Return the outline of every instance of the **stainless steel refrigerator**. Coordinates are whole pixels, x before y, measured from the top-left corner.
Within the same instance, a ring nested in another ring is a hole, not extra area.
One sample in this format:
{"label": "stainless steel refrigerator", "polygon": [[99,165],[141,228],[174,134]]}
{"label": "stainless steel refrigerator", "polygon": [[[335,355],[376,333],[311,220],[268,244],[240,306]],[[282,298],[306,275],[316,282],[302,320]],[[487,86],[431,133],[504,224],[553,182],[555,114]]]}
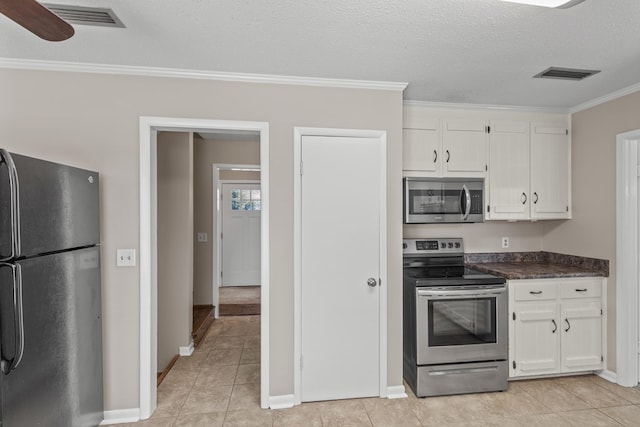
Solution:
{"label": "stainless steel refrigerator", "polygon": [[103,420],[103,381],[100,268],[99,182],[98,173],[15,154],[0,149],[0,423],[3,427],[41,426],[96,426]]}

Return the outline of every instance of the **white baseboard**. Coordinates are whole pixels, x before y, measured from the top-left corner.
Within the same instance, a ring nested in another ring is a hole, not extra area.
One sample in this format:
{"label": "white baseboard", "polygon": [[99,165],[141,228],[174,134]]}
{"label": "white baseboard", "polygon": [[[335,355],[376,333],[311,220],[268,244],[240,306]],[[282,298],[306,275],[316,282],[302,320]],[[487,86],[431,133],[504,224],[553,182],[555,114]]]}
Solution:
{"label": "white baseboard", "polygon": [[614,372],[607,370],[602,370],[597,373],[598,376],[611,382],[617,384],[617,374]]}
{"label": "white baseboard", "polygon": [[192,340],[190,344],[188,345],[190,346],[180,346],[179,349],[179,355],[182,356],[189,356],[193,354],[194,350],[194,343]]}
{"label": "white baseboard", "polygon": [[405,389],[404,385],[401,385],[397,386],[388,386],[387,389],[387,397],[388,399],[392,399],[407,398],[408,396]]}
{"label": "white baseboard", "polygon": [[288,395],[272,396],[269,399],[269,407],[272,409],[281,409],[292,408],[294,405],[294,397],[293,393]]}
{"label": "white baseboard", "polygon": [[106,425],[126,423],[136,422],[140,420],[140,408],[132,408],[130,409],[116,410],[104,411],[104,419],[99,425]]}

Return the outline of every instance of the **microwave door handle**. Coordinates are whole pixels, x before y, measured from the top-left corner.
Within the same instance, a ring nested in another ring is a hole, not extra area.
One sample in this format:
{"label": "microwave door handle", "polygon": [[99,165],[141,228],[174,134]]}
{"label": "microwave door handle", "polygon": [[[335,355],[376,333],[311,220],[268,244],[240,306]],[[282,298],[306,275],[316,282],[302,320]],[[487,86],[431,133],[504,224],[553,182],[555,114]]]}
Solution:
{"label": "microwave door handle", "polygon": [[471,208],[471,199],[470,192],[465,183],[462,187],[461,198],[461,199],[464,203],[462,205],[463,209],[463,220],[467,220],[470,214]]}

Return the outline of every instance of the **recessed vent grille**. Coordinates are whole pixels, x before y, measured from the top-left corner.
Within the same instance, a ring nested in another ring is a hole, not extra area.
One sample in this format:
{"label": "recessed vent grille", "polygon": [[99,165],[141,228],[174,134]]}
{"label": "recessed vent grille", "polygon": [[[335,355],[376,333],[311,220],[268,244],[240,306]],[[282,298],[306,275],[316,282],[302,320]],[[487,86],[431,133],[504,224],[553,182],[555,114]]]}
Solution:
{"label": "recessed vent grille", "polygon": [[590,70],[576,69],[555,67],[551,67],[534,76],[536,78],[542,78],[561,79],[578,81],[598,73],[601,71],[599,70]]}
{"label": "recessed vent grille", "polygon": [[124,25],[111,9],[105,8],[100,8],[51,4],[44,3],[42,4],[61,18],[72,24],[89,25],[99,26],[118,27],[124,28]]}

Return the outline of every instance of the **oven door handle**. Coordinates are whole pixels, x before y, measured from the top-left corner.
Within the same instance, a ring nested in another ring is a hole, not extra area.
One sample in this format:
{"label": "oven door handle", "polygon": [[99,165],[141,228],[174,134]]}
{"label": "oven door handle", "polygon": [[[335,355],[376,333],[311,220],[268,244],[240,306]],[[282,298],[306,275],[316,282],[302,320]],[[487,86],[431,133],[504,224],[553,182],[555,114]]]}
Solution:
{"label": "oven door handle", "polygon": [[432,290],[418,289],[418,296],[432,297],[443,298],[458,298],[462,296],[467,297],[482,297],[494,295],[498,296],[503,295],[506,291],[506,287],[497,288],[482,290],[483,289],[465,290]]}
{"label": "oven door handle", "polygon": [[496,366],[492,367],[479,368],[465,369],[456,369],[446,370],[432,371],[428,372],[428,376],[437,376],[456,375],[474,373],[484,373],[497,372],[498,368]]}

